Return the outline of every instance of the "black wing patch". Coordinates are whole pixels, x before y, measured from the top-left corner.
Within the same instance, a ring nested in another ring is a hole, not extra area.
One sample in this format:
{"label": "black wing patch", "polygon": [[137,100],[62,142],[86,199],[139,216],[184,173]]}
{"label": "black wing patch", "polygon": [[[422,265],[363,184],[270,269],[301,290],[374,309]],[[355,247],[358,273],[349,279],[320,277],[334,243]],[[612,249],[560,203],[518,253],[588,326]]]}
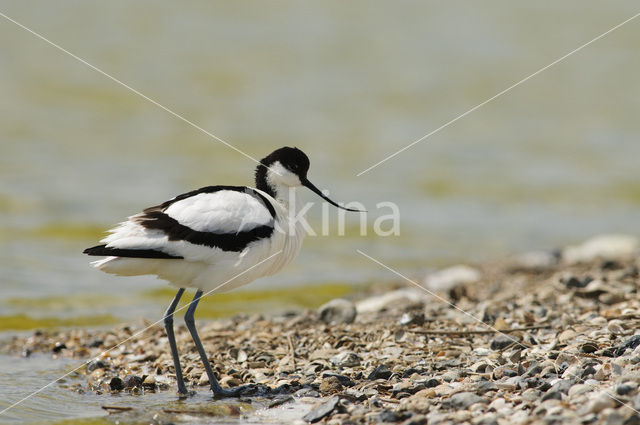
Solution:
{"label": "black wing patch", "polygon": [[273,226],[265,225],[259,226],[247,231],[232,233],[218,233],[206,232],[194,230],[187,226],[183,225],[173,218],[166,214],[156,210],[148,212],[141,217],[135,220],[146,228],[152,230],[159,230],[166,234],[170,241],[178,241],[183,240],[198,245],[202,245],[214,248],[218,248],[224,251],[240,252],[250,243],[261,239],[270,237],[274,230]]}
{"label": "black wing patch", "polygon": [[265,196],[249,187],[243,186],[233,186],[218,185],[204,187],[178,196],[157,206],[145,209],[142,215],[134,219],[144,227],[151,230],[159,230],[166,234],[170,241],[186,241],[193,244],[206,246],[232,252],[240,252],[250,243],[271,236],[274,230],[273,225],[262,225],[247,231],[228,233],[218,233],[198,231],[182,224],[163,212],[174,203],[202,193],[212,193],[225,190],[245,193],[258,199],[268,210],[272,218],[275,219],[276,213],[274,207]]}
{"label": "black wing patch", "polygon": [[180,256],[174,256],[160,251],[149,249],[132,249],[110,248],[105,245],[98,245],[84,250],[83,253],[94,256],[115,256],[120,257],[143,258],[170,259],[184,259]]}
{"label": "black wing patch", "polygon": [[[217,233],[197,231],[180,223],[163,212],[174,203],[202,193],[212,193],[224,190],[242,192],[255,197],[267,208],[274,220],[276,216],[275,209],[269,200],[260,193],[246,186],[229,186],[219,185],[205,187],[179,195],[159,205],[147,208],[135,220],[144,227],[151,230],[159,230],[165,233],[170,241],[178,241],[183,240],[198,245],[218,248],[224,251],[240,252],[250,243],[261,239],[270,237],[274,231],[274,227],[270,225],[263,225],[247,231],[232,233]],[[184,257],[170,255],[161,251],[149,249],[130,249],[110,248],[105,245],[101,245],[86,249],[82,253],[98,256],[110,256],[144,258],[179,259]]]}

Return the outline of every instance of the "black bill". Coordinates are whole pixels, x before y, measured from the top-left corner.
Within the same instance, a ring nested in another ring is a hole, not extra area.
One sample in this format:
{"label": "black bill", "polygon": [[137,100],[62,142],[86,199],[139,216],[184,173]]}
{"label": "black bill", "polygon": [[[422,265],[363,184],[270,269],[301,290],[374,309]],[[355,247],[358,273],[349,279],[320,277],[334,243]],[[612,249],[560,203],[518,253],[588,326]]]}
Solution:
{"label": "black bill", "polygon": [[344,210],[356,212],[366,212],[365,210],[361,210],[348,208],[342,206],[330,199],[326,196],[315,186],[307,179],[305,178],[301,180],[301,184],[309,189],[315,193],[323,199],[333,205]]}

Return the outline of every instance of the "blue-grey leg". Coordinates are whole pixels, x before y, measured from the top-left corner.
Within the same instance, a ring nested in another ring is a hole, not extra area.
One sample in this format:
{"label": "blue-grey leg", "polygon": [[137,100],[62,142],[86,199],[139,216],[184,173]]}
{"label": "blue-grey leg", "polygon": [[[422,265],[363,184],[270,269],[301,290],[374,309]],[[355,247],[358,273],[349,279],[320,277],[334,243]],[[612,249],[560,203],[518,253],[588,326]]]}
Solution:
{"label": "blue-grey leg", "polygon": [[237,395],[239,389],[233,390],[224,389],[220,386],[212,369],[207,355],[202,345],[195,326],[194,314],[203,291],[198,289],[184,317],[186,325],[191,334],[202,361],[210,383],[211,389],[215,395],[228,396],[233,396]]}
{"label": "blue-grey leg", "polygon": [[184,288],[180,288],[164,315],[164,323],[173,359],[178,389],[178,393],[184,395],[188,394],[183,378],[174,332],[173,325],[173,315],[179,301],[185,290]]}

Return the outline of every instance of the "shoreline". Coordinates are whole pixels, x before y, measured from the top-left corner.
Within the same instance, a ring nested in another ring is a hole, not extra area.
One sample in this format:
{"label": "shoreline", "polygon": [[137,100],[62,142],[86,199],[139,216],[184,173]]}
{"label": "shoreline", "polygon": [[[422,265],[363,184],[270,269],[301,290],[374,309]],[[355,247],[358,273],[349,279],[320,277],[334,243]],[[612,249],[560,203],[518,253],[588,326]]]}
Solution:
{"label": "shoreline", "polygon": [[[241,421],[243,417],[269,422],[286,413],[286,423],[404,423],[408,424],[463,423],[479,424],[534,423],[588,423],[625,424],[640,423],[640,336],[635,334],[640,327],[640,259],[634,238],[622,236],[596,239],[558,251],[528,253],[475,267],[457,266],[433,273],[417,282],[440,299],[404,280],[388,287],[372,286],[352,299],[328,304],[319,309],[271,316],[244,314],[208,322],[197,320],[200,334],[222,386],[256,384],[239,400],[222,400],[205,409],[200,402],[190,409],[188,397],[179,410],[145,406],[145,393],[175,392],[172,362],[163,326],[156,325],[133,337],[143,325],[122,325],[109,330],[36,331],[29,336],[12,337],[2,352],[26,356],[37,353],[83,361],[97,357],[80,370],[81,377],[68,386],[70,391],[103,395],[107,408],[114,400],[110,393],[139,393],[139,401],[109,412],[106,421],[128,423],[159,414],[163,421],[193,423],[213,416]],[[176,325],[176,337],[188,387],[202,397],[208,393],[208,381],[184,324]],[[105,355],[101,352],[127,338],[132,338]],[[238,408],[238,403],[253,407]]]}

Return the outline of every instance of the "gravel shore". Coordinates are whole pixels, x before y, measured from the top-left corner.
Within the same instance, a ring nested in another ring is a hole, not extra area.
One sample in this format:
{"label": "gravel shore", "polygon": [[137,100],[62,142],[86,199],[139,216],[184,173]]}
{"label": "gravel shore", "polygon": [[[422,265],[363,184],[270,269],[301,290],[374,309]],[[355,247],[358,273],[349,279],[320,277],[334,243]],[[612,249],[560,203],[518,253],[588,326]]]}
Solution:
{"label": "gravel shore", "polygon": [[[270,316],[245,315],[199,324],[201,338],[223,386],[250,385],[239,403],[215,403],[216,410],[184,407],[147,412],[153,423],[187,422],[206,416],[208,421],[255,419],[256,410],[246,413],[243,402],[259,407],[264,421],[288,423],[365,424],[373,423],[434,424],[464,423],[475,424],[640,424],[640,295],[640,260],[636,238],[624,236],[608,236],[556,251],[530,253],[479,266],[460,265],[390,287],[372,287],[350,300],[335,300],[316,310]],[[103,393],[108,417],[123,424],[141,417],[135,406],[110,410],[111,393],[128,392],[176,391],[172,362],[163,326],[136,324],[105,331],[69,330],[54,332],[36,331],[32,336],[11,338],[2,351],[25,356],[38,353],[88,360],[88,364],[78,371],[87,376],[69,387],[74,391]],[[188,387],[202,394],[208,391],[208,381],[186,327],[177,325],[176,334]]]}

